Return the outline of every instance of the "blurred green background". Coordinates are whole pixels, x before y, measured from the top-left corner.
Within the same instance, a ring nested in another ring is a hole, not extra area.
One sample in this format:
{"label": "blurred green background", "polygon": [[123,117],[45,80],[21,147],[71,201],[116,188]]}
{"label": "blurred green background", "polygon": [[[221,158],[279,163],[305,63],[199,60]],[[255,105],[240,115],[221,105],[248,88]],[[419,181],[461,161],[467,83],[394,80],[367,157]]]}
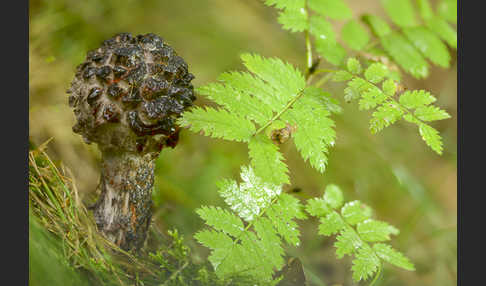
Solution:
{"label": "blurred green background", "polygon": [[[256,52],[265,56],[279,57],[299,67],[305,65],[305,49],[303,36],[282,30],[276,20],[277,14],[274,9],[264,6],[260,0],[188,0],[174,1],[152,0],[83,0],[30,0],[29,89],[29,135],[33,143],[40,144],[53,137],[48,150],[53,159],[63,163],[73,171],[78,188],[84,194],[93,194],[98,183],[100,154],[94,145],[84,145],[82,138],[71,131],[74,116],[68,106],[66,90],[70,85],[76,66],[83,61],[87,51],[98,47],[102,41],[120,32],[139,34],[152,32],[161,36],[188,62],[190,71],[197,77],[192,84],[198,86],[214,80],[223,71],[243,69],[238,56],[244,52]],[[456,285],[457,259],[457,168],[457,73],[456,58],[454,54],[451,69],[432,68],[430,78],[419,81],[404,76],[403,84],[410,89],[428,89],[438,98],[437,105],[448,111],[452,118],[434,124],[444,138],[444,155],[438,156],[422,141],[415,126],[399,123],[373,136],[368,129],[369,113],[358,111],[357,104],[344,102],[342,84],[330,84],[326,87],[342,104],[345,112],[335,117],[337,134],[336,146],[331,150],[328,169],[322,176],[301,159],[291,143],[282,145],[291,174],[292,187],[301,190],[294,194],[303,200],[320,194],[328,183],[338,184],[343,189],[347,200],[358,199],[374,207],[377,218],[390,222],[402,231],[391,243],[412,259],[418,269],[414,272],[407,272],[387,265],[380,285]],[[226,177],[237,178],[240,166],[249,162],[245,145],[211,139],[184,130],[177,148],[163,150],[157,162],[156,177],[154,222],[164,230],[174,227],[178,228],[194,251],[196,262],[205,259],[208,251],[195,243],[191,236],[203,225],[193,209],[205,204],[224,205],[217,194],[216,181]],[[351,279],[350,260],[337,260],[333,246],[333,240],[317,235],[317,220],[309,220],[301,223],[302,243],[299,249],[288,248],[288,254],[301,258],[308,280],[314,285],[354,285]],[[378,0],[347,1],[356,17],[363,13],[384,14]],[[206,104],[205,100],[197,99],[196,105]],[[342,23],[337,22],[337,30]]]}

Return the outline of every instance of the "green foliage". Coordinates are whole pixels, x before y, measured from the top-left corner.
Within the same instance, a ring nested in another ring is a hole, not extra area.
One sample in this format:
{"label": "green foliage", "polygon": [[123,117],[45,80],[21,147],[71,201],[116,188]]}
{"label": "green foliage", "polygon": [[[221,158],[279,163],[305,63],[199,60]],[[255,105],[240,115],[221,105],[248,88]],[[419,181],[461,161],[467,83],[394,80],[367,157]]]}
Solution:
{"label": "green foliage", "polygon": [[[199,242],[212,250],[209,259],[219,278],[228,280],[240,276],[251,277],[260,283],[269,284],[273,283],[273,274],[275,270],[279,270],[284,266],[282,240],[293,245],[299,245],[299,233],[295,219],[304,219],[305,215],[298,200],[287,194],[282,194],[280,187],[263,182],[261,178],[256,177],[251,167],[243,167],[241,173],[242,183],[238,185],[235,181],[227,180],[220,183],[220,194],[235,214],[217,207],[201,207],[196,211],[212,229],[201,230],[194,236]],[[247,222],[245,227],[241,218]]]}
{"label": "green foliage", "polygon": [[189,126],[190,131],[198,132],[202,132],[214,138],[219,138],[241,142],[248,142],[250,137],[256,131],[254,124],[250,121],[234,113],[230,113],[224,109],[204,108],[195,107],[190,113],[184,113],[184,117],[178,123],[184,126]]}
{"label": "green foliage", "polygon": [[[249,277],[259,285],[276,283],[274,272],[283,268],[283,241],[294,246],[299,246],[299,232],[295,219],[305,219],[298,200],[282,191],[282,185],[290,183],[287,167],[278,145],[291,138],[303,159],[320,172],[325,172],[329,150],[335,143],[334,121],[330,118],[331,114],[342,112],[339,103],[319,87],[327,81],[346,82],[344,97],[345,101],[358,100],[360,110],[371,110],[370,131],[375,133],[401,119],[417,125],[422,138],[437,154],[442,152],[441,138],[437,131],[425,123],[450,117],[443,109],[430,105],[437,99],[423,90],[402,92],[399,86],[400,74],[398,69],[391,71],[390,66],[397,67],[417,78],[426,78],[429,73],[429,60],[440,67],[449,67],[451,57],[443,41],[454,47],[454,40],[445,18],[452,20],[449,6],[444,6],[442,14],[435,15],[427,0],[418,1],[420,21],[410,0],[382,0],[382,4],[395,28],[375,15],[364,15],[361,19],[371,30],[375,38],[356,20],[351,19],[352,13],[343,0],[266,0],[265,4],[279,10],[278,22],[288,31],[305,33],[307,56],[307,69],[304,74],[290,64],[276,58],[266,58],[256,54],[243,54],[241,58],[247,71],[222,73],[216,82],[197,88],[198,92],[220,106],[213,108],[196,108],[183,114],[179,124],[212,137],[248,143],[250,166],[241,168],[241,183],[226,179],[219,182],[219,192],[232,211],[217,207],[201,207],[196,211],[210,228],[197,233],[195,237],[201,244],[211,249],[209,259],[218,277],[226,281],[239,277]],[[345,254],[354,256],[352,269],[354,281],[367,279],[381,270],[383,260],[407,270],[415,269],[405,256],[384,243],[399,233],[398,229],[388,223],[372,219],[372,209],[359,201],[344,202],[342,191],[336,185],[328,185],[323,197],[309,199],[305,208],[308,214],[320,218],[319,235],[336,235],[336,254],[341,259]],[[338,70],[319,69],[319,62],[314,60],[313,49],[331,65],[338,66]],[[334,29],[332,20],[346,20],[339,36]],[[345,62],[348,52],[347,48],[366,60],[366,66],[352,56]],[[330,74],[313,81],[322,71]]]}
{"label": "green foliage", "polygon": [[294,126],[297,126],[297,129],[293,135],[294,142],[302,157],[306,160],[315,168],[324,173],[327,161],[328,146],[333,146],[336,135],[334,129],[334,121],[328,117],[331,115],[326,106],[319,99],[323,97],[321,89],[310,87],[305,89],[303,97],[293,105],[292,109],[289,110],[281,117]]}
{"label": "green foliage", "polygon": [[[327,161],[328,147],[333,145],[335,140],[334,121],[330,119],[331,111],[340,111],[340,107],[336,105],[322,89],[306,86],[305,80],[301,73],[289,64],[275,58],[264,58],[258,55],[245,54],[241,56],[245,67],[254,74],[243,72],[225,73],[219,77],[220,83],[211,83],[196,90],[219,104],[222,108],[195,108],[190,112],[185,112],[178,123],[195,132],[203,132],[212,137],[241,142],[248,142],[251,164],[255,171],[269,182],[278,185],[289,182],[286,165],[278,148],[264,133],[259,133],[269,127],[275,120],[279,119],[294,127],[295,131],[292,135],[294,142],[302,157],[318,170],[324,172]],[[258,125],[259,129],[254,128]]]}
{"label": "green foliage", "polygon": [[429,65],[419,51],[402,35],[396,32],[393,32],[388,35],[382,38],[381,39],[381,44],[386,52],[394,59],[396,63],[400,65],[404,70],[412,75],[417,78],[424,78],[428,76],[429,72]]}
{"label": "green foliage", "polygon": [[399,230],[385,222],[378,221],[374,220],[366,220],[357,225],[357,230],[363,240],[369,242],[377,242],[386,241],[390,240],[390,234],[398,235]]}
{"label": "green foliage", "polygon": [[367,219],[372,216],[372,209],[358,201],[347,202],[341,209],[341,214],[344,219],[348,224],[353,225],[354,225]]}
{"label": "green foliage", "polygon": [[353,58],[349,58],[347,61],[347,67],[348,71],[354,74],[360,74],[362,70],[361,64],[360,63],[357,59]]}
{"label": "green foliage", "polygon": [[433,13],[431,5],[429,1],[427,0],[416,0],[421,18],[424,20],[430,19],[433,15]]}
{"label": "green foliage", "polygon": [[383,6],[385,10],[391,19],[397,26],[402,27],[412,27],[417,25],[417,22],[415,16],[414,10],[412,4],[410,0],[381,0]]}
{"label": "green foliage", "polygon": [[403,31],[406,36],[413,45],[428,59],[432,62],[437,65],[445,68],[449,67],[450,55],[446,45],[439,39],[439,37],[425,27],[413,27],[411,28],[405,28]]}
{"label": "green foliage", "polygon": [[331,23],[321,16],[315,15],[310,17],[309,31],[314,37],[316,48],[320,55],[324,57],[326,60],[335,65],[339,65],[345,57],[346,53],[340,44],[336,41],[336,37]]}
{"label": "green foliage", "polygon": [[[324,235],[331,235],[335,234],[339,231],[345,227],[345,225],[344,221],[340,215],[334,211],[331,212],[326,214],[324,211],[322,215],[317,214],[313,216],[320,216],[325,215],[325,217],[321,217],[320,219],[319,232],[317,233]],[[323,209],[329,207],[326,205],[324,205]]]}
{"label": "green foliage", "polygon": [[439,154],[443,153],[442,152],[443,147],[442,140],[440,136],[438,131],[430,126],[424,123],[420,123],[418,124],[419,128],[419,132],[426,144]]}
{"label": "green foliage", "polygon": [[355,258],[352,263],[353,264],[352,268],[353,274],[352,276],[355,281],[364,280],[368,279],[370,277],[377,271],[380,266],[381,268],[380,260],[371,248],[367,246],[362,246],[356,251]]}
{"label": "green foliage", "polygon": [[373,249],[377,256],[389,263],[407,270],[414,271],[415,269],[414,265],[401,253],[398,251],[392,248],[390,245],[382,243],[378,243],[373,245]]}
{"label": "green foliage", "polygon": [[286,165],[283,161],[283,156],[281,152],[279,152],[278,146],[273,143],[267,135],[259,134],[253,137],[252,137],[248,145],[249,151],[249,155],[251,159],[251,165],[255,167],[255,172],[264,178],[269,182],[275,184],[286,183],[290,183],[287,173],[288,169]]}
{"label": "green foliage", "polygon": [[343,27],[341,31],[341,35],[342,39],[346,44],[348,46],[352,49],[358,51],[362,50],[369,43],[370,39],[368,32],[355,20],[349,20]]}
{"label": "green foliage", "polygon": [[381,38],[391,33],[391,29],[389,25],[384,20],[377,16],[373,15],[364,15],[362,18],[364,22],[368,24],[374,33],[374,34],[380,38]]}
{"label": "green foliage", "polygon": [[457,35],[455,30],[451,26],[446,23],[446,18],[454,20],[451,15],[447,16],[441,15],[440,11],[440,7],[452,14],[454,10],[453,5],[445,4],[448,1],[443,1],[439,7],[439,15],[434,15],[430,3],[426,0],[421,0],[417,1],[419,13],[424,23],[419,23],[416,18],[414,8],[410,0],[381,0],[385,9],[392,22],[400,28],[394,31],[385,21],[378,17],[373,15],[364,15],[362,19],[367,24],[368,24],[374,33],[380,40],[380,44],[387,54],[405,71],[417,78],[424,78],[428,76],[429,66],[425,58],[437,65],[445,68],[449,67],[450,57],[449,51],[442,41],[444,41],[453,48],[457,48]]}
{"label": "green foliage", "polygon": [[343,0],[308,0],[308,6],[313,10],[318,13],[333,19],[338,19],[342,20],[345,19],[349,19],[352,15],[351,10]]}
{"label": "green foliage", "polygon": [[329,208],[325,202],[322,198],[313,198],[308,200],[306,207],[306,211],[313,216],[320,216],[325,214],[329,212]]}
{"label": "green foliage", "polygon": [[264,3],[269,6],[274,6],[278,9],[283,9],[279,12],[278,21],[281,25],[282,23],[283,28],[291,31],[292,32],[301,32],[308,29],[308,14],[305,8],[305,0],[299,0],[295,1],[289,0],[268,0]]}
{"label": "green foliage", "polygon": [[[273,97],[279,101],[280,106],[272,106],[272,108],[281,108],[287,104],[294,96],[305,88],[305,80],[300,71],[296,69],[289,63],[285,63],[281,60],[277,58],[264,58],[255,54],[243,54],[241,57],[245,66],[250,71],[270,86],[273,90]],[[270,96],[264,90],[262,95],[256,97],[260,98],[266,96]],[[232,84],[228,82],[227,84]]]}
{"label": "green foliage", "polygon": [[454,24],[457,24],[457,1],[451,0],[444,0],[439,3],[438,8],[438,14],[444,19]]}
{"label": "green foliage", "polygon": [[380,63],[372,63],[366,70],[364,74],[365,78],[370,82],[375,84],[381,82],[385,77],[388,73],[388,69],[387,68],[384,64]]}
{"label": "green foliage", "polygon": [[331,23],[327,21],[323,17],[319,16],[312,16],[310,19],[310,33],[316,37],[317,41],[323,40],[327,40],[331,42],[335,42],[336,40],[335,34]]}
{"label": "green foliage", "polygon": [[331,184],[326,187],[324,196],[323,196],[325,203],[335,209],[341,207],[344,201],[342,192],[341,191],[337,185]]}
{"label": "green foliage", "polygon": [[[391,239],[390,235],[397,235],[399,230],[385,222],[379,221],[371,218],[372,214],[371,208],[358,201],[346,202],[339,212],[339,207],[333,207],[331,203],[335,200],[329,198],[342,197],[342,192],[336,185],[330,185],[326,189],[322,199],[318,198],[309,200],[306,205],[306,209],[310,215],[320,218],[319,234],[328,236],[337,234],[335,244],[337,257],[341,259],[345,255],[354,256],[352,269],[353,273],[353,278],[355,281],[366,280],[379,270],[381,270],[382,264],[381,260],[407,270],[415,270],[414,265],[401,253],[394,249],[388,244],[382,243]],[[332,194],[326,195],[328,191]],[[319,204],[315,203],[319,200]]]}
{"label": "green foliage", "polygon": [[[419,132],[425,143],[440,155],[442,152],[442,140],[438,132],[430,126],[423,122],[428,122],[450,118],[450,115],[445,111],[437,107],[430,104],[436,101],[436,98],[426,91],[422,90],[406,91],[399,95],[398,100],[395,99],[398,83],[391,79],[384,79],[391,75],[388,69],[383,63],[373,63],[367,67],[363,74],[364,78],[361,75],[361,65],[357,59],[351,58],[348,61],[348,71],[340,71],[339,75],[334,77],[334,80],[341,81],[348,79],[347,86],[344,91],[346,101],[359,100],[360,109],[364,110],[375,109],[370,120],[370,129],[372,133],[378,132],[401,119],[411,123],[416,124],[419,128]],[[382,81],[381,88],[378,84]]]}
{"label": "green foliage", "polygon": [[286,9],[279,13],[278,22],[283,25],[283,28],[289,30],[293,32],[301,32],[308,29],[307,15],[305,11],[306,10],[298,10],[294,11],[292,10]]}
{"label": "green foliage", "polygon": [[[447,42],[452,48],[457,48],[457,36],[455,31],[446,21],[456,23],[457,4],[452,1],[445,0],[440,3],[436,15],[432,10],[430,3],[426,0],[418,0],[418,12],[409,0],[380,0],[392,23],[396,25],[398,29],[391,28],[386,21],[374,15],[363,15],[362,20],[369,25],[374,34],[378,37],[379,43],[386,53],[390,57],[406,72],[417,78],[424,78],[428,76],[429,70],[429,65],[426,59],[439,66],[447,68],[451,57],[443,41]],[[274,5],[277,9],[281,9],[278,19],[285,29],[295,32],[309,32],[314,38],[315,48],[318,53],[330,63],[336,66],[340,66],[346,57],[347,51],[337,40],[333,26],[328,19],[350,19],[352,13],[348,6],[341,0],[301,0],[297,1],[281,0],[269,0],[264,3],[270,6]],[[345,24],[341,31],[341,40],[351,49],[357,51],[374,52],[375,41],[370,45],[370,37],[368,33],[356,20],[352,19]],[[416,16],[417,11],[424,22],[421,23]]]}
{"label": "green foliage", "polygon": [[450,46],[455,49],[457,49],[457,34],[456,30],[451,27],[445,20],[437,16],[434,17],[426,21],[426,25],[429,29],[435,33]]}
{"label": "green foliage", "polygon": [[340,43],[327,39],[315,38],[316,51],[331,64],[338,66],[343,62],[346,56],[346,51]]}

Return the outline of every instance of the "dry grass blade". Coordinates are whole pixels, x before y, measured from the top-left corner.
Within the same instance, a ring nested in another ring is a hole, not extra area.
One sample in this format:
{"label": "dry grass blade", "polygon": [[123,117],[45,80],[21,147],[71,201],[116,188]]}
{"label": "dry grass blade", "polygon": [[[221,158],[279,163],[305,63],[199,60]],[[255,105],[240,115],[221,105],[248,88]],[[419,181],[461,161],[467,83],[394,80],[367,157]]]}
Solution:
{"label": "dry grass blade", "polygon": [[97,232],[96,225],[92,216],[81,201],[71,173],[66,167],[57,168],[45,151],[46,143],[42,146],[29,152],[29,206],[33,214],[44,228],[62,240],[64,255],[74,267],[88,270],[96,280],[103,283],[103,276],[107,277],[111,276],[110,280],[116,279],[118,285],[128,285],[128,281],[133,281],[137,275],[145,275],[157,277],[157,271],[150,262],[141,260],[122,250],[118,246],[107,240]]}

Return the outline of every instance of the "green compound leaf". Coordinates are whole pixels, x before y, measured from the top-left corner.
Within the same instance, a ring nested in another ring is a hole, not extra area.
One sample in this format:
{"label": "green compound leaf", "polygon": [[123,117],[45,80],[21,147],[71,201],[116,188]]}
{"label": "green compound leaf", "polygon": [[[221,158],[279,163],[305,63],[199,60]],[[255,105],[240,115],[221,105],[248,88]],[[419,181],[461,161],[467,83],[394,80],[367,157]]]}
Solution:
{"label": "green compound leaf", "polygon": [[285,263],[283,257],[284,251],[280,243],[280,239],[277,234],[273,226],[273,224],[269,219],[264,217],[254,222],[254,227],[257,234],[260,239],[258,242],[261,253],[264,258],[265,262],[270,265],[282,265]]}
{"label": "green compound leaf", "polygon": [[300,242],[299,237],[300,233],[298,229],[298,226],[294,219],[305,219],[306,217],[305,213],[303,212],[303,208],[299,200],[288,194],[283,193],[279,197],[276,203],[266,210],[266,214],[270,220],[273,224],[279,235],[284,238],[287,243],[294,246],[298,246]]}
{"label": "green compound leaf", "polygon": [[353,75],[352,74],[348,72],[343,70],[339,70],[333,74],[332,80],[335,82],[340,82],[347,81],[351,79],[352,79]]}
{"label": "green compound leaf", "polygon": [[342,62],[346,56],[346,51],[340,44],[336,42],[336,37],[332,25],[322,17],[316,16],[310,17],[310,25],[309,29],[310,33],[314,36],[315,42],[315,47],[318,53],[329,62],[334,65],[339,66]]}
{"label": "green compound leaf", "polygon": [[[212,100],[218,104],[226,108],[229,112],[241,115],[250,120],[254,120],[257,124],[263,124],[268,121],[268,119],[272,117],[272,111],[271,107],[263,103],[257,98],[252,96],[247,92],[237,88],[233,88],[231,84],[210,83],[205,86],[200,87],[196,91],[201,94]],[[224,74],[219,77],[224,79]]]}
{"label": "green compound leaf", "polygon": [[320,218],[320,224],[318,229],[318,233],[322,235],[329,236],[337,233],[341,230],[346,226],[345,223],[339,214],[334,211],[325,216]]}
{"label": "green compound leaf", "polygon": [[390,240],[390,235],[392,234],[397,235],[399,232],[399,230],[389,224],[385,222],[369,219],[357,224],[357,230],[360,236],[364,241],[371,242],[379,242],[386,241]]}
{"label": "green compound leaf", "polygon": [[369,42],[370,38],[367,31],[354,19],[347,22],[343,27],[341,31],[341,36],[343,41],[352,49],[358,51],[362,50]]}
{"label": "green compound leaf", "polygon": [[307,200],[306,210],[309,214],[313,216],[320,217],[324,216],[329,213],[331,209],[322,198],[314,198]]}
{"label": "green compound leaf", "polygon": [[323,196],[324,200],[328,205],[334,209],[336,209],[342,206],[344,200],[343,198],[343,194],[341,190],[337,185],[333,184],[328,184],[330,185],[327,185]]}
{"label": "green compound leaf", "polygon": [[346,222],[350,224],[351,225],[355,225],[371,217],[372,213],[372,212],[371,208],[357,200],[346,203],[341,210],[341,214]]}
{"label": "green compound leaf", "polygon": [[419,119],[425,121],[432,121],[441,120],[445,119],[450,118],[450,115],[445,111],[435,106],[422,106],[420,107],[419,107],[415,110],[414,115]]}
{"label": "green compound leaf", "polygon": [[340,66],[346,57],[346,50],[337,42],[332,40],[319,38],[315,38],[315,43],[316,51],[324,58],[330,63],[336,66]]}
{"label": "green compound leaf", "polygon": [[335,34],[333,28],[333,27],[330,22],[326,20],[322,17],[316,16],[312,16],[310,19],[310,30],[309,30],[312,35],[316,37],[316,40],[329,40],[330,42],[334,42],[336,41]]}
{"label": "green compound leaf", "polygon": [[280,109],[284,106],[306,86],[305,79],[299,70],[295,69],[291,64],[285,63],[277,58],[264,58],[256,54],[243,54],[241,58],[248,70],[252,72],[262,80],[268,83],[275,91],[274,97],[275,97],[279,100],[280,106],[274,106],[275,109]]}
{"label": "green compound leaf", "polygon": [[344,98],[347,102],[353,101],[351,100],[358,99],[362,94],[362,93],[371,89],[374,88],[372,84],[361,78],[356,77],[354,78],[348,82],[348,86],[344,91],[345,95]]}
{"label": "green compound leaf", "polygon": [[388,96],[390,97],[394,95],[396,93],[397,89],[397,85],[396,85],[394,80],[390,79],[386,79],[382,84],[383,93]]}
{"label": "green compound leaf", "polygon": [[283,25],[283,28],[292,32],[301,32],[309,29],[308,22],[308,16],[307,11],[305,8],[305,0],[268,0],[264,3],[269,6],[274,6],[278,9],[283,9],[279,13],[278,22]]}
{"label": "green compound leaf", "polygon": [[283,99],[279,95],[272,86],[269,85],[258,77],[255,77],[251,74],[247,72],[225,72],[218,77],[218,79],[227,85],[236,90],[241,94],[243,93],[250,94],[259,100],[262,104],[271,109],[281,107]]}
{"label": "green compound leaf", "polygon": [[356,75],[360,74],[362,70],[360,62],[355,58],[349,58],[347,61],[347,67],[348,71],[352,73],[352,74],[356,74]]}
{"label": "green compound leaf", "polygon": [[355,258],[352,262],[353,264],[352,269],[353,273],[352,277],[355,282],[359,281],[363,279],[367,279],[373,275],[377,270],[380,266],[380,260],[374,252],[371,247],[367,246],[359,249],[356,254]]}
{"label": "green compound leaf", "polygon": [[399,108],[399,106],[394,103],[387,103],[378,107],[375,112],[372,113],[372,118],[370,121],[370,131],[374,134],[380,131],[384,128],[394,123],[401,118],[404,114],[403,110]]}
{"label": "green compound leaf", "polygon": [[373,249],[377,255],[377,256],[386,261],[394,265],[402,268],[407,270],[414,271],[415,269],[414,265],[410,262],[408,258],[406,257],[401,253],[394,249],[390,246],[386,244],[382,243],[378,243],[373,245]]}
{"label": "green compound leaf", "polygon": [[380,0],[383,6],[388,15],[397,26],[402,27],[411,27],[416,25],[417,23],[415,16],[414,9],[410,1],[411,0]]}
{"label": "green compound leaf", "polygon": [[203,206],[195,211],[205,221],[206,224],[211,226],[218,231],[222,231],[234,237],[239,236],[244,229],[243,223],[239,217],[230,212],[219,207],[208,206]]}
{"label": "green compound leaf", "polygon": [[413,91],[407,91],[400,95],[399,101],[401,105],[402,105],[409,109],[412,109],[431,104],[432,103],[436,101],[436,98],[430,94],[430,92],[423,90],[415,90]]}
{"label": "green compound leaf", "polygon": [[432,16],[433,18],[433,13],[429,0],[417,0],[417,3],[420,15],[423,20],[426,20],[431,18]]}
{"label": "green compound leaf", "polygon": [[371,28],[374,34],[380,38],[381,38],[391,33],[391,29],[389,25],[382,19],[377,16],[367,14],[362,17],[363,21],[368,24]]}
{"label": "green compound leaf", "polygon": [[386,95],[378,88],[376,87],[372,87],[366,91],[362,92],[362,94],[361,98],[359,102],[359,109],[362,110],[367,110],[375,107],[379,104],[383,103],[386,99]]}
{"label": "green compound leaf", "polygon": [[287,194],[281,194],[281,189],[256,177],[251,167],[243,167],[241,174],[242,181],[240,185],[230,179],[220,182],[220,194],[235,213],[248,222],[248,225],[244,226],[242,221],[234,214],[216,207],[203,207],[197,210],[200,215],[212,229],[200,231],[195,235],[196,240],[205,246],[211,249],[209,260],[219,278],[226,279],[241,275],[251,277],[261,285],[268,285],[273,279],[274,270],[279,270],[284,266],[282,239],[293,245],[298,246],[299,242],[298,224],[293,220],[306,218],[299,200]]}
{"label": "green compound leaf", "polygon": [[265,3],[267,6],[271,6],[275,5],[276,8],[281,9],[287,9],[296,10],[301,8],[305,6],[305,0],[266,0]]}
{"label": "green compound leaf", "polygon": [[[337,235],[335,244],[337,257],[342,259],[344,255],[350,255],[353,259],[352,271],[354,280],[357,281],[370,278],[378,269],[381,269],[383,260],[399,266],[408,270],[414,270],[413,264],[404,256],[387,245],[382,243],[372,243],[390,240],[390,236],[399,234],[399,230],[388,223],[371,219],[370,218],[372,210],[370,208],[358,201],[347,202],[341,209],[341,216],[338,211],[333,210],[322,216],[323,212],[319,205],[328,205],[325,200],[317,199],[308,200],[307,207],[310,211],[310,213],[319,217],[320,221],[318,233],[325,236]],[[352,226],[356,224],[356,229]]]}
{"label": "green compound leaf", "polygon": [[218,184],[219,186],[219,193],[225,200],[225,201],[237,215],[247,221],[251,221],[260,214],[261,210],[267,207],[276,196],[280,195],[281,191],[281,187],[264,181],[259,177],[256,176],[252,168],[243,166],[242,168],[241,175],[242,183],[238,185],[234,180],[224,180]]}
{"label": "green compound leaf", "polygon": [[283,161],[284,159],[282,153],[278,151],[278,147],[264,134],[260,134],[251,138],[248,145],[249,150],[249,154],[254,171],[268,182],[277,185],[286,184],[290,183],[287,173],[288,169],[286,165]]}
{"label": "green compound leaf", "polygon": [[329,17],[333,19],[349,19],[352,15],[351,9],[345,4],[343,0],[308,0],[308,6],[316,12]]}
{"label": "green compound leaf", "polygon": [[304,90],[305,95],[292,106],[294,107],[282,115],[282,119],[286,120],[297,129],[293,134],[294,142],[303,159],[308,160],[312,166],[322,173],[326,170],[328,146],[333,146],[335,141],[334,121],[329,118],[330,114],[325,104],[319,99],[319,95],[323,92],[319,89],[310,87]]}
{"label": "green compound leaf", "polygon": [[457,34],[456,30],[449,25],[446,21],[439,17],[434,17],[426,21],[426,25],[429,29],[435,33],[450,46],[455,49],[457,49]]}
{"label": "green compound leaf", "polygon": [[372,63],[366,70],[364,74],[366,79],[371,82],[376,84],[377,83],[381,82],[388,74],[388,69],[384,64],[380,63]]}
{"label": "green compound leaf", "polygon": [[316,95],[314,96],[318,96],[319,101],[320,101],[325,105],[327,110],[332,113],[338,113],[336,114],[342,113],[342,107],[340,106],[340,102],[335,98],[333,98],[329,92],[324,92],[322,89],[313,87],[314,86],[310,86],[305,89],[307,89],[307,93],[311,93],[312,91],[310,90],[316,90]]}
{"label": "green compound leaf", "polygon": [[437,65],[445,68],[449,68],[449,63],[451,58],[448,50],[446,45],[431,31],[424,27],[414,27],[402,29],[406,36],[422,54],[432,62]]}
{"label": "green compound leaf", "polygon": [[278,18],[278,23],[282,24],[283,28],[292,32],[301,32],[309,29],[308,22],[308,16],[306,10],[302,8],[292,10],[294,9],[286,9],[280,12]]}
{"label": "green compound leaf", "polygon": [[354,251],[358,249],[363,246],[363,242],[355,231],[350,227],[346,226],[342,232],[336,237],[336,242],[333,244],[336,248],[336,254],[338,258],[342,258],[346,255],[350,255],[354,253]]}
{"label": "green compound leaf", "polygon": [[208,136],[215,138],[220,138],[228,140],[243,142],[247,142],[256,130],[254,124],[248,120],[233,113],[230,113],[223,109],[205,108],[195,107],[189,112],[185,112],[182,117],[178,120],[178,124],[182,126],[189,126],[190,130],[196,133],[202,131]]}
{"label": "green compound leaf", "polygon": [[227,251],[232,248],[233,240],[229,236],[224,233],[210,230],[204,230],[196,233],[194,237],[198,242],[207,247],[213,250],[211,254],[208,259],[211,263],[217,272],[221,263],[226,257],[228,255]]}
{"label": "green compound leaf", "polygon": [[386,52],[394,59],[396,63],[402,67],[405,71],[409,73],[413,76],[417,78],[424,78],[428,76],[429,71],[427,62],[417,50],[401,35],[395,32],[393,32],[388,35],[382,38],[381,39],[381,43]]}
{"label": "green compound leaf", "polygon": [[442,154],[443,146],[442,139],[438,131],[432,127],[424,123],[420,123],[419,126],[419,132],[422,138],[426,143],[429,147],[431,147],[434,151],[440,155]]}
{"label": "green compound leaf", "polygon": [[437,8],[438,12],[439,15],[446,20],[454,24],[457,24],[457,1],[455,0],[442,0],[439,4]]}
{"label": "green compound leaf", "polygon": [[359,91],[352,87],[349,86],[344,89],[344,100],[349,103],[350,102],[354,100],[359,98],[360,96],[360,95]]}

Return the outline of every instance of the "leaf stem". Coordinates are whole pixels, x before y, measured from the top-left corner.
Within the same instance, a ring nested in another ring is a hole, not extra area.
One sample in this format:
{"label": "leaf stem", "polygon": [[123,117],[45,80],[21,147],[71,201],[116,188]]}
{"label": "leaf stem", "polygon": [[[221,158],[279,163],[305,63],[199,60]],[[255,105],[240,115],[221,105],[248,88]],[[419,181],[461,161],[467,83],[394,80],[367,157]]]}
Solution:
{"label": "leaf stem", "polygon": [[312,48],[310,39],[309,34],[309,33],[306,29],[305,34],[306,45],[307,63],[307,72],[309,73],[310,70],[313,64],[312,57]]}
{"label": "leaf stem", "polygon": [[[312,75],[312,71],[314,63],[313,62],[313,58],[312,47],[308,29],[306,29],[305,32],[306,52],[307,57],[307,61],[306,78],[308,78]],[[309,15],[309,11],[307,5],[307,0],[304,0],[304,6],[305,12],[307,16],[307,25],[310,26]]]}
{"label": "leaf stem", "polygon": [[276,120],[285,112],[300,98],[304,95],[304,89],[302,89],[302,90],[298,92],[296,96],[291,100],[290,100],[284,108],[269,120],[266,124],[261,127],[255,132],[253,136],[255,136],[260,133],[273,123]]}
{"label": "leaf stem", "polygon": [[327,72],[328,73],[334,72],[336,72],[339,70],[327,69],[318,69],[313,73],[316,74]]}
{"label": "leaf stem", "polygon": [[379,267],[376,274],[374,278],[369,285],[370,286],[374,286],[380,279],[383,266],[383,265],[382,261],[379,265]]}
{"label": "leaf stem", "polygon": [[326,76],[322,77],[319,81],[314,84],[314,86],[319,87],[325,83],[331,78],[332,74],[333,73],[328,73]]}
{"label": "leaf stem", "polygon": [[[291,100],[290,100],[284,108],[274,116],[264,125],[257,130],[253,135],[254,136],[258,135],[260,133],[272,124],[275,120],[279,119],[281,115],[285,112],[299,99],[304,95],[304,89],[303,89]],[[319,80],[314,86],[318,87],[322,85],[330,79],[332,75],[331,70],[328,70],[330,74],[328,74]],[[311,79],[314,74],[308,78],[307,83]]]}

